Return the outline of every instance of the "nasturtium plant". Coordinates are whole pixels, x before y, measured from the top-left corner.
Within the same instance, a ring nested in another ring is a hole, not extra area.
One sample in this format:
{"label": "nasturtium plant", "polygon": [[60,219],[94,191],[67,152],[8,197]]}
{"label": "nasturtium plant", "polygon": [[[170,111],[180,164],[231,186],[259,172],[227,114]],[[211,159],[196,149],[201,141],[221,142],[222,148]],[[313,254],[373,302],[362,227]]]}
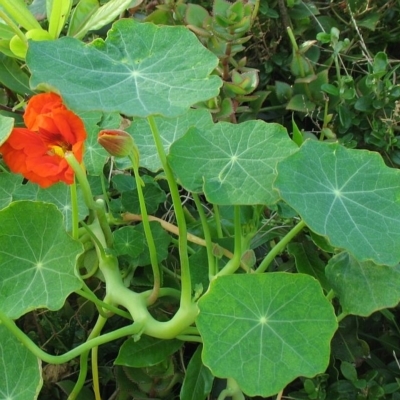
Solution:
{"label": "nasturtium plant", "polygon": [[[320,140],[312,140],[293,123],[293,136],[280,123],[251,119],[256,109],[249,104],[266,99],[269,94],[254,92],[259,73],[245,66],[246,59],[235,60],[249,38],[244,36],[254,23],[258,7],[215,0],[213,16],[198,5],[165,5],[152,13],[150,24],[134,17],[118,19],[108,30],[96,31],[129,6],[136,7],[138,2],[112,0],[100,6],[98,2],[45,2],[51,40],[24,41],[25,33],[17,31],[28,56],[5,61],[10,68],[22,67],[10,82],[15,117],[0,113],[0,340],[1,368],[0,391],[5,398],[34,399],[50,390],[48,382],[44,386],[41,363],[66,365],[72,372],[56,383],[72,400],[82,398],[179,398],[198,400],[292,395],[292,385],[301,393],[296,398],[316,398],[331,359],[347,362],[369,362],[356,333],[345,330],[358,323],[357,316],[366,317],[379,311],[389,321],[388,308],[399,304],[400,172],[385,165],[379,153],[346,148],[329,131],[332,118],[326,106]],[[330,89],[326,69],[314,76],[309,51],[311,42],[300,48],[291,36],[293,48],[292,69],[297,78],[294,89],[287,82],[276,83],[276,98],[287,105],[272,108],[308,112],[325,99],[317,85]],[[367,381],[346,365],[332,368],[350,378],[353,392]],[[25,2],[18,2],[26,17],[11,13],[24,30],[41,24],[26,14]],[[380,77],[389,67],[381,55],[373,66]],[[305,9],[290,1],[291,15],[309,16]],[[29,331],[31,317],[41,328],[39,333]],[[193,10],[198,10],[211,25],[203,25]],[[0,68],[0,82],[8,71]],[[10,46],[0,41],[0,50]],[[309,90],[319,92],[313,99]]]}

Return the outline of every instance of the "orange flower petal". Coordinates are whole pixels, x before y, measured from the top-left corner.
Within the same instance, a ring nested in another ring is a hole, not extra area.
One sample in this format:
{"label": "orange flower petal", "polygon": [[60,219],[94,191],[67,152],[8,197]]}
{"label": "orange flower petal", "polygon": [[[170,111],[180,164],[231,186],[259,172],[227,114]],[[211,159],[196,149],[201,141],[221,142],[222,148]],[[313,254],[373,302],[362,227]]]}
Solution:
{"label": "orange flower petal", "polygon": [[66,109],[60,96],[54,93],[41,93],[43,94],[34,95],[29,101],[24,114],[24,121],[28,129],[35,131],[37,131],[38,127],[41,123],[41,115],[45,115],[51,113],[57,109]]}

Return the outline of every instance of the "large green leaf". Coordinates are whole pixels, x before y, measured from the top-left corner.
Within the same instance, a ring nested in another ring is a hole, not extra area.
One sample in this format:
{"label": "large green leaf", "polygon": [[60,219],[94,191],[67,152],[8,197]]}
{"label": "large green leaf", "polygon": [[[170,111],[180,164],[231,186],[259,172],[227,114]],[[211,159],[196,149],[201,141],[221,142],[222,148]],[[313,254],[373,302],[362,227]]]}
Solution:
{"label": "large green leaf", "polygon": [[203,363],[211,369],[214,375],[221,378],[234,378],[244,393],[250,396],[260,395],[266,397],[277,393],[298,376],[311,377],[318,373],[322,373],[328,365],[330,352],[330,341],[337,327],[337,323],[333,308],[323,295],[321,287],[315,279],[307,275],[299,274],[272,273],[268,274],[248,274],[223,276],[212,281],[209,291],[199,300],[200,313],[197,319],[197,325],[203,339]]}
{"label": "large green leaf", "polygon": [[101,110],[106,112],[116,111],[125,115],[145,117],[154,113],[172,117],[182,114],[194,104],[218,95],[221,79],[215,75],[209,76],[218,63],[218,58],[200,44],[196,36],[183,26],[159,26],[149,23],[140,23],[130,19],[123,19],[114,24],[105,41],[99,39],[89,45],[68,37],[53,41],[30,42],[27,58],[28,65],[32,73],[31,83],[34,88],[51,88],[61,93],[67,105],[77,111]]}
{"label": "large green leaf", "polygon": [[347,149],[336,143],[331,144],[308,140],[302,146],[300,150],[278,164],[278,175],[275,184],[282,198],[298,212],[308,226],[318,234],[327,236],[333,246],[346,249],[361,261],[371,260],[379,264],[396,265],[400,260],[400,171],[387,167],[380,156],[376,153],[360,150]]}
{"label": "large green leaf", "polygon": [[54,205],[40,202],[18,201],[0,211],[0,266],[1,270],[0,279],[0,307],[10,318],[16,318],[33,309],[45,307],[52,310],[56,310],[62,307],[67,296],[72,292],[80,288],[81,283],[74,273],[76,259],[82,251],[82,246],[79,242],[72,239],[64,230],[62,213]]}
{"label": "large green leaf", "polygon": [[295,151],[298,147],[290,140],[285,128],[278,124],[259,121],[247,121],[240,124],[221,122],[205,129],[192,128],[180,139],[173,143],[170,149],[169,160],[173,169],[185,188],[194,192],[204,192],[208,200],[213,203],[225,205],[242,204],[271,204],[278,200],[278,193],[271,187],[276,175],[276,163]]}
{"label": "large green leaf", "polygon": [[[170,145],[184,135],[191,126],[206,129],[212,127],[213,123],[211,115],[207,110],[201,109],[191,109],[180,117],[171,118],[167,118],[159,116],[154,118],[161,137],[164,149],[167,155],[169,153]],[[152,134],[147,120],[141,119],[135,119],[131,125],[126,130],[134,139],[139,150],[140,156],[140,165],[152,171],[157,171],[163,167],[159,158]]]}
{"label": "large green leaf", "polygon": [[41,368],[40,361],[24,346],[20,342],[4,325],[0,324],[0,380],[0,398],[6,400],[36,400],[43,383],[41,375]]}
{"label": "large green leaf", "polygon": [[332,287],[339,297],[342,310],[345,314],[352,314],[362,316],[368,316],[378,310],[396,306],[400,301],[400,264],[394,267],[390,267],[382,265],[377,265],[371,262],[360,262],[344,251],[330,260],[326,268],[326,276]]}

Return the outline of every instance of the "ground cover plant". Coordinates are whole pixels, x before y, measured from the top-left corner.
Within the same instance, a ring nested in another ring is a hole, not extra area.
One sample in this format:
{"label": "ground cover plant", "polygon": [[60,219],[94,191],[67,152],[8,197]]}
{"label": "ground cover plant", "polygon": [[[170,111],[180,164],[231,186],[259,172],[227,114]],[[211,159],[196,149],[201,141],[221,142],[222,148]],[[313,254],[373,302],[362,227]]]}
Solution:
{"label": "ground cover plant", "polygon": [[[396,63],[390,45],[398,39],[396,23],[400,6],[393,2],[348,1],[339,3],[298,1],[185,3],[142,4],[130,1],[35,1],[28,6],[23,0],[0,0],[0,35],[2,100],[0,118],[0,376],[0,395],[6,399],[242,399],[246,398],[297,399],[400,399],[399,330],[396,320],[400,291],[400,195],[397,133],[399,87],[396,83]],[[375,47],[378,39],[385,40],[385,48]]]}

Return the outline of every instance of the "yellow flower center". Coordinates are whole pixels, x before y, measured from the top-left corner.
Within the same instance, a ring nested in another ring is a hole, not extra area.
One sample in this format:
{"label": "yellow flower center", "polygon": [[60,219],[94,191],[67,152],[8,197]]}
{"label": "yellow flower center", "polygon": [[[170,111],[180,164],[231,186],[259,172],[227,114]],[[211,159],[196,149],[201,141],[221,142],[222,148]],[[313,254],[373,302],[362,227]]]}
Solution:
{"label": "yellow flower center", "polygon": [[49,147],[50,149],[48,153],[50,155],[56,155],[64,159],[65,151],[69,150],[65,147],[67,146],[54,145],[50,145]]}

